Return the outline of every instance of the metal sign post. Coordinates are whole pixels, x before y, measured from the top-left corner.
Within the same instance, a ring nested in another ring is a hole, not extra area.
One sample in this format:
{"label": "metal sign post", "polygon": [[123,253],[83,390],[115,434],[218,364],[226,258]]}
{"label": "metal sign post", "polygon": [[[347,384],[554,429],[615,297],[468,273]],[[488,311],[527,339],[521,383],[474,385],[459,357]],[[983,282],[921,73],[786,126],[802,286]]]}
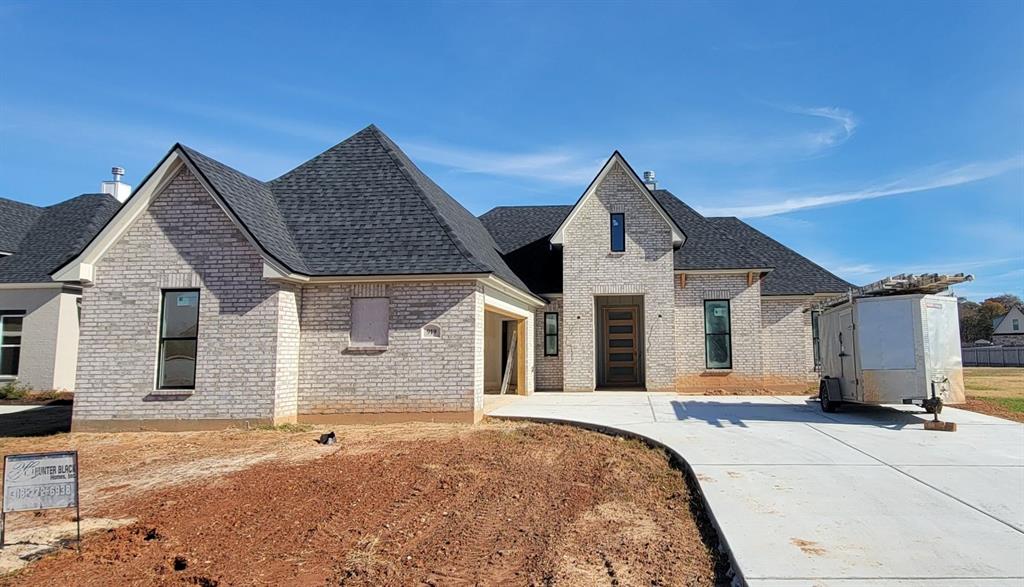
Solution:
{"label": "metal sign post", "polygon": [[53,509],[76,508],[76,527],[78,548],[81,552],[81,537],[77,451],[43,453],[15,454],[4,456],[4,484],[2,500],[0,504],[0,549],[6,544],[7,513],[14,512]]}

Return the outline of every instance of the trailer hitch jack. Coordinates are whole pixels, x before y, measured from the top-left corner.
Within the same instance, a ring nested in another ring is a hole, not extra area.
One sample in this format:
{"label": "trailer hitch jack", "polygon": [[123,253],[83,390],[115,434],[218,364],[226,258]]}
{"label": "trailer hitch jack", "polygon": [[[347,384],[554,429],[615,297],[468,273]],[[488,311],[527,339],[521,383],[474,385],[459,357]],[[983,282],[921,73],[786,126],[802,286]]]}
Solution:
{"label": "trailer hitch jack", "polygon": [[932,421],[925,422],[925,429],[935,431],[956,431],[957,427],[956,423],[952,422],[944,422],[939,420],[939,415],[942,411],[943,403],[941,398],[937,396],[936,389],[936,382],[932,380],[931,385],[932,397],[924,400],[921,405],[927,412],[933,415]]}

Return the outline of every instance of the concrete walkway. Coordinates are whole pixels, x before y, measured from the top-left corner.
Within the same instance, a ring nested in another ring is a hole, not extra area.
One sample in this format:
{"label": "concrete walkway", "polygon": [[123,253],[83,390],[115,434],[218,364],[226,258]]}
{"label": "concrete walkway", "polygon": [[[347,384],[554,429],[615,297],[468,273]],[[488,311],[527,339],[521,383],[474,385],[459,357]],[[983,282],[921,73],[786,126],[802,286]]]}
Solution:
{"label": "concrete walkway", "polygon": [[805,397],[704,397],[625,392],[577,394],[541,393],[486,407],[490,416],[586,423],[641,435],[669,447],[691,466],[733,556],[737,570],[750,585],[788,586],[793,585],[1024,585],[1024,425],[947,407],[942,419],[958,423],[958,432],[927,432],[922,427],[927,415],[912,406],[897,409],[852,407],[828,416]]}

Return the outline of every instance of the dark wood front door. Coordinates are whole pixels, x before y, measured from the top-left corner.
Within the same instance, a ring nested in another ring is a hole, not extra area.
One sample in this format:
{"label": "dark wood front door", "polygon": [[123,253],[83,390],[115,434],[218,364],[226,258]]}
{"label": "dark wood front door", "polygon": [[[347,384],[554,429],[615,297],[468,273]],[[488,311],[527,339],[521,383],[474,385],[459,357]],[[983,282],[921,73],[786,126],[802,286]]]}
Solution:
{"label": "dark wood front door", "polygon": [[605,386],[636,386],[640,384],[639,367],[639,359],[638,306],[624,306],[622,307],[604,307],[603,312],[603,331],[604,346],[603,353]]}

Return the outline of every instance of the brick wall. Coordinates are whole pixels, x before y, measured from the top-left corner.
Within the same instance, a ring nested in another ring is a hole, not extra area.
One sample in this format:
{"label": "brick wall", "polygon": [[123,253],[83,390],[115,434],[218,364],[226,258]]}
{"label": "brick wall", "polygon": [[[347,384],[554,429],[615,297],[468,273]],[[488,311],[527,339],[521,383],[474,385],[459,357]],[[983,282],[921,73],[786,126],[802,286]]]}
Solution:
{"label": "brick wall", "polygon": [[301,309],[301,289],[293,285],[282,285],[278,294],[277,365],[275,396],[275,419],[283,421],[295,421],[299,404],[297,397],[299,376],[300,340],[301,335],[299,318]]}
{"label": "brick wall", "polygon": [[[646,366],[646,385],[648,390],[667,390],[672,388],[676,361],[673,320],[673,263],[670,227],[621,166],[617,162],[596,187],[593,195],[580,203],[575,216],[565,230],[563,250],[563,382],[566,391],[592,391],[595,387],[595,295],[642,295],[644,299]],[[610,213],[625,213],[626,249],[624,253],[611,253],[610,248]]]}
{"label": "brick wall", "polygon": [[[562,331],[563,324],[562,305],[562,298],[554,298],[551,303],[536,311],[534,320],[535,342],[534,358],[535,372],[535,390],[561,390],[563,386],[563,357],[562,341],[564,337]],[[555,312],[559,314],[559,354],[555,356],[544,356],[545,328],[545,319],[544,314],[548,312]]]}
{"label": "brick wall", "polygon": [[818,379],[813,362],[813,344],[810,312],[804,312],[805,304],[804,300],[779,300],[764,296],[761,301],[762,313],[762,353],[764,369],[764,383],[767,388],[792,386],[802,388]]}
{"label": "brick wall", "polygon": [[[685,287],[680,287],[678,278],[675,282],[675,310],[676,356],[677,372],[674,386],[678,390],[699,390],[725,388],[749,388],[760,387],[762,382],[762,326],[760,282],[747,286],[746,275],[687,275]],[[706,369],[704,306],[705,299],[729,299],[730,303],[732,370]]]}
{"label": "brick wall", "polygon": [[[460,282],[425,282],[317,285],[302,287],[300,320],[301,330],[298,394],[299,415],[322,414],[406,412],[470,412],[483,407],[483,297],[474,281]],[[369,351],[349,348],[352,297],[387,297],[389,301],[389,332],[387,349]],[[422,338],[421,329],[429,323],[441,326],[441,339]]]}
{"label": "brick wall", "polygon": [[[288,374],[278,381],[278,341],[296,335],[278,333],[278,318],[285,303],[277,286],[262,279],[262,258],[187,169],[180,172],[97,264],[95,285],[84,290],[74,420],[80,430],[90,421],[117,420],[272,420],[277,412],[288,413]],[[198,288],[201,293],[195,391],[169,399],[166,391],[155,391],[161,292],[162,288]]]}

